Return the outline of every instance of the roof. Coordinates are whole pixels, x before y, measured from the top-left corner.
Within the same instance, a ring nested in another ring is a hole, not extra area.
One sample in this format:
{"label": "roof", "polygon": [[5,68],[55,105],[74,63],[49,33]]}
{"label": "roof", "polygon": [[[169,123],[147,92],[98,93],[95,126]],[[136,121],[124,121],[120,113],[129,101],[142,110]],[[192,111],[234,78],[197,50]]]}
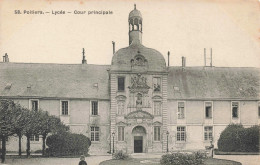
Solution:
{"label": "roof", "polygon": [[246,99],[259,99],[260,93],[260,68],[245,68],[223,67],[185,67],[185,70],[183,72],[182,67],[169,67],[168,84],[168,99]]}
{"label": "roof", "polygon": [[47,97],[70,98],[86,98],[109,99],[109,89],[108,84],[109,78],[107,70],[111,66],[101,65],[77,64],[50,64],[16,63],[0,63],[0,96],[23,97]]}
{"label": "roof", "polygon": [[[112,66],[106,65],[76,64],[42,64],[20,63],[0,63],[0,97],[27,97],[31,98],[35,97],[54,98],[63,98],[96,99],[110,99],[109,90],[109,76],[107,70]],[[184,71],[181,67],[169,67],[168,73],[168,99],[176,99],[180,100],[191,99],[202,99],[206,100],[215,99],[228,99],[259,100],[260,94],[260,68],[237,68],[231,67],[227,68],[223,67],[185,67]]]}
{"label": "roof", "polygon": [[129,19],[133,17],[138,17],[142,18],[141,12],[139,10],[136,9],[132,10],[129,14]]}
{"label": "roof", "polygon": [[131,71],[132,68],[130,67],[132,66],[131,61],[133,59],[139,54],[144,57],[148,64],[148,71],[160,71],[158,72],[165,71],[166,69],[166,63],[164,58],[162,54],[156,50],[151,48],[148,48],[142,45],[140,42],[134,41],[131,45],[125,48],[120,49],[113,55],[112,59],[112,63],[111,70]]}

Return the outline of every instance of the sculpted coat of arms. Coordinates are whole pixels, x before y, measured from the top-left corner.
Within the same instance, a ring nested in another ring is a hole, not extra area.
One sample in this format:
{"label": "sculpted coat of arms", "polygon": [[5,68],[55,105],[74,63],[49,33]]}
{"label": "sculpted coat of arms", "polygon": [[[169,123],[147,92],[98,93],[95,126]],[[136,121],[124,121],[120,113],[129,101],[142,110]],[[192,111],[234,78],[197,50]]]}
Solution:
{"label": "sculpted coat of arms", "polygon": [[130,92],[135,93],[137,92],[138,94],[138,92],[143,93],[148,93],[148,92],[150,88],[147,84],[147,78],[143,76],[140,75],[142,74],[139,74],[136,76],[131,77],[131,86],[129,86],[129,88]]}

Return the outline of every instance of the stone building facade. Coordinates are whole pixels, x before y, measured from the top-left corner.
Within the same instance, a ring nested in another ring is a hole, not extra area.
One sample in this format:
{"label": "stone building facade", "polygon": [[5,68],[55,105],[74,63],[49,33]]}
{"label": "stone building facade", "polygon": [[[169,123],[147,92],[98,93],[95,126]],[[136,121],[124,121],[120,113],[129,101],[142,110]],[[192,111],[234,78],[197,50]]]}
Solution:
{"label": "stone building facade", "polygon": [[[0,98],[11,99],[25,107],[34,110],[44,109],[53,115],[59,116],[64,123],[70,126],[71,131],[88,136],[92,142],[90,153],[104,153],[115,150],[122,150],[129,153],[154,152],[164,152],[174,150],[198,150],[210,145],[210,139],[216,144],[221,132],[229,123],[240,123],[247,127],[259,124],[260,118],[259,88],[260,70],[256,68],[191,67],[181,66],[183,67],[166,66],[166,62],[162,54],[154,49],[148,48],[142,45],[143,21],[141,13],[136,8],[130,12],[128,19],[129,27],[129,46],[121,49],[114,53],[111,65],[96,65],[86,64],[85,57],[81,64],[54,64],[12,63],[8,60],[0,64]],[[36,135],[31,138],[33,152],[41,148],[41,137]],[[19,141],[14,137],[7,142],[7,150],[17,151]],[[27,139],[23,138],[22,150],[25,150]]]}

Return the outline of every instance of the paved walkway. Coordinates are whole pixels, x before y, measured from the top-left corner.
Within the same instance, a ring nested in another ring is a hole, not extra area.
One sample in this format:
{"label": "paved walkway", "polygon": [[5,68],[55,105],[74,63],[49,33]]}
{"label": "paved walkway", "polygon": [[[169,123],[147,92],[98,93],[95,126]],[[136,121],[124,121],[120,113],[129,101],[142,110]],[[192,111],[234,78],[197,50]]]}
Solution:
{"label": "paved walkway", "polygon": [[131,157],[136,158],[162,158],[160,157],[164,154],[162,153],[135,153],[131,154]]}
{"label": "paved walkway", "polygon": [[[79,158],[32,158],[30,159],[7,159],[6,162],[7,165],[77,165],[79,161]],[[86,162],[87,160],[88,165],[99,165],[100,162],[111,159],[111,155],[107,156],[94,156],[86,157]]]}
{"label": "paved walkway", "polygon": [[[7,165],[56,165],[77,165],[79,161],[79,158],[42,158],[22,159],[12,159],[8,158],[6,162]],[[259,165],[260,163],[260,155],[214,155],[214,158],[230,160],[237,161],[242,163],[242,165]],[[104,156],[94,156],[86,157],[86,160],[89,165],[99,165],[100,162],[111,159],[112,157],[111,155],[108,155]],[[156,153],[150,154],[142,153],[140,154],[132,154],[130,155],[134,158],[161,158],[162,153],[158,153],[157,155]]]}
{"label": "paved walkway", "polygon": [[242,165],[259,165],[260,163],[260,155],[214,155],[214,158],[223,159],[236,161],[242,163]]}

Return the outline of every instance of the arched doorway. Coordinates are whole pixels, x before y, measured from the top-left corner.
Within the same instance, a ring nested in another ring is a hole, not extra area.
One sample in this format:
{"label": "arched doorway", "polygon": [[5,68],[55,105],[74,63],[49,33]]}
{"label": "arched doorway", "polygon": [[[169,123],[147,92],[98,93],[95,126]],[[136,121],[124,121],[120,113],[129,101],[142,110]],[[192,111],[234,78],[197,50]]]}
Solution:
{"label": "arched doorway", "polygon": [[137,126],[133,128],[132,132],[134,144],[134,153],[140,153],[145,152],[145,148],[146,134],[146,129],[142,126]]}

